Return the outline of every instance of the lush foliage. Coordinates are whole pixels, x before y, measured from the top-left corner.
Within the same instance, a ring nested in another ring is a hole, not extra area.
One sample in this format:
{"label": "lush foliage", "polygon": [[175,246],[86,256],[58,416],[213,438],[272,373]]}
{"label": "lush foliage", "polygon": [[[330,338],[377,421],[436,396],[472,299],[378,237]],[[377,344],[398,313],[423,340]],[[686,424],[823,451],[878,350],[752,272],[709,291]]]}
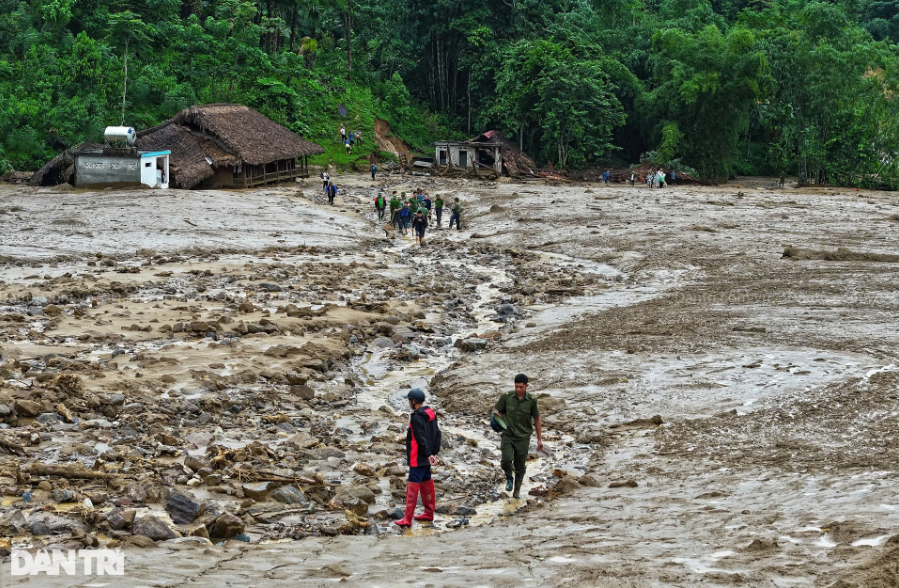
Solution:
{"label": "lush foliage", "polygon": [[[328,149],[326,158],[345,165],[378,148],[372,140],[376,119],[387,119],[395,133],[422,151],[436,138],[471,136],[490,127],[503,131],[542,164],[575,167],[646,160],[689,166],[710,180],[737,173],[796,174],[821,182],[899,187],[899,17],[899,0],[858,0],[847,4],[802,0],[220,0],[208,3],[173,0],[0,0],[0,169],[35,169],[58,151],[86,139],[98,140],[104,126],[121,122],[126,65],[125,123],[140,128],[155,125],[191,103],[244,102]],[[364,132],[366,145],[348,156],[336,140],[340,123]],[[348,118],[337,115],[340,104],[349,108]]]}

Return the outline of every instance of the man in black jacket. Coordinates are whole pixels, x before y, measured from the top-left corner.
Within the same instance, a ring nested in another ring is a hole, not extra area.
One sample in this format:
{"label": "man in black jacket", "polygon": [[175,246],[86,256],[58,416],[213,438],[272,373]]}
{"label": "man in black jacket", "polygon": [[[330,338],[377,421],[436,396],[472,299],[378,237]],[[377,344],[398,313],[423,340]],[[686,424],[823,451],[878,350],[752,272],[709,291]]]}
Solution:
{"label": "man in black jacket", "polygon": [[[403,519],[394,523],[401,527],[410,527],[413,520],[433,521],[436,504],[436,495],[430,467],[437,464],[437,457],[441,444],[441,433],[437,424],[436,413],[432,408],[424,406],[425,394],[421,389],[413,389],[403,397],[408,399],[412,411],[406,437],[406,455],[410,470],[407,485],[405,515]],[[424,513],[413,517],[419,493],[425,509]]]}

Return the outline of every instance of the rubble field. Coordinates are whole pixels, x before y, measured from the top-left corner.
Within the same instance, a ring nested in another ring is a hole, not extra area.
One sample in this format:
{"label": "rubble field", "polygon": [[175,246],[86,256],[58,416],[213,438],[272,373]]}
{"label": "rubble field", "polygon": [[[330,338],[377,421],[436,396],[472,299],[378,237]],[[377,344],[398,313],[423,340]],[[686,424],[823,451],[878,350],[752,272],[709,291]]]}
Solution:
{"label": "rubble field", "polygon": [[[390,176],[377,182],[353,175],[338,177],[338,203],[328,206],[316,180],[268,189],[237,191],[71,191],[0,184],[0,551],[0,573],[8,573],[10,548],[124,547],[129,586],[286,585],[490,585],[873,587],[898,586],[899,496],[896,489],[899,428],[899,369],[896,364],[899,202],[894,194],[833,189],[776,189],[776,179],[758,178],[720,187],[687,186],[656,190],[622,184],[511,183]],[[403,393],[420,386],[440,416],[444,440],[435,474],[438,510],[435,522],[403,531],[394,526],[405,495],[404,437],[409,412]],[[528,374],[543,415],[545,452],[531,452],[523,500],[512,500],[500,487],[499,440],[486,423],[492,406],[520,371]],[[371,203],[377,193],[417,188],[464,200],[463,231],[431,229],[423,246],[383,230]],[[30,586],[76,586],[85,580],[62,576],[31,579]]]}

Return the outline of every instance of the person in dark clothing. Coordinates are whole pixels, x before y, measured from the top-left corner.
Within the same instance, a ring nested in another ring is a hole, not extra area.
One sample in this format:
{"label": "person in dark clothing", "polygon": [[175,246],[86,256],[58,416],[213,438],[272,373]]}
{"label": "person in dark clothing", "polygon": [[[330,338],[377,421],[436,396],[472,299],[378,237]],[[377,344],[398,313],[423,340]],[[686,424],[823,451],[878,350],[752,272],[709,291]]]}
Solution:
{"label": "person in dark clothing", "polygon": [[338,190],[334,184],[330,183],[327,190],[329,204],[333,206],[336,195]]}
{"label": "person in dark clothing", "polygon": [[424,244],[424,238],[428,222],[421,209],[417,213],[412,223],[413,232],[417,241],[420,246]]}
{"label": "person in dark clothing", "polygon": [[455,198],[453,206],[451,210],[451,215],[449,225],[449,229],[452,229],[455,222],[457,230],[461,230],[461,219],[462,205],[459,198]]}
{"label": "person in dark clothing", "polygon": [[444,199],[437,193],[434,204],[437,223],[437,227],[441,229],[442,216],[444,205]]}
{"label": "person in dark clothing", "polygon": [[422,201],[422,203],[427,212],[426,213],[426,219],[430,224],[431,218],[432,202],[429,195],[425,194],[424,198]]}
{"label": "person in dark clothing", "polygon": [[[426,521],[433,521],[436,504],[436,497],[431,467],[438,464],[437,458],[441,445],[441,434],[434,409],[424,406],[425,394],[421,389],[412,389],[403,397],[409,400],[409,406],[412,411],[406,435],[406,460],[410,468],[407,484],[404,518],[394,523],[401,527],[411,527],[413,520]],[[423,514],[413,516],[418,499],[419,493],[425,510]]]}
{"label": "person in dark clothing", "polygon": [[411,209],[408,202],[405,202],[403,208],[399,210],[399,215],[400,225],[404,235],[406,235],[408,227],[412,219],[412,214]]}
{"label": "person in dark clothing", "polygon": [[376,178],[377,167],[376,164],[373,163],[371,166],[371,174],[372,180],[375,180]]}

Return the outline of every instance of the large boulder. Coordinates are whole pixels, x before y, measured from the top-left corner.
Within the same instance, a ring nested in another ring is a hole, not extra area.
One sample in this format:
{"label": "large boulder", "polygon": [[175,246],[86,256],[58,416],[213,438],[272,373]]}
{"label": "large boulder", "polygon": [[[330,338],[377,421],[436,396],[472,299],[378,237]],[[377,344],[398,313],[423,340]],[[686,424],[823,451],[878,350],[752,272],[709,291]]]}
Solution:
{"label": "large boulder", "polygon": [[165,508],[174,523],[181,525],[186,525],[192,523],[203,511],[203,505],[184,494],[171,494],[167,500]]}
{"label": "large boulder", "polygon": [[152,515],[146,515],[133,524],[132,529],[132,534],[146,537],[155,541],[172,539],[178,536],[168,525],[158,518]]}

